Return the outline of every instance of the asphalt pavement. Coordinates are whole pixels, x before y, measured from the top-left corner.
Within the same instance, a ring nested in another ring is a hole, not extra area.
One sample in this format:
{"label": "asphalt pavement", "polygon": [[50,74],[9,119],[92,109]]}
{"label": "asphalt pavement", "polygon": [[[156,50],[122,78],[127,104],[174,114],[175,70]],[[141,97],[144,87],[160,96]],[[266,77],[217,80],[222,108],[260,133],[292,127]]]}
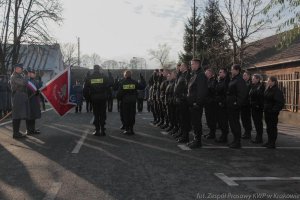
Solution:
{"label": "asphalt pavement", "polygon": [[[15,199],[50,199],[126,200],[155,199],[168,200],[211,199],[300,199],[300,128],[279,125],[278,149],[266,149],[250,143],[248,139],[242,142],[243,149],[230,149],[226,146],[220,145],[211,140],[203,139],[203,148],[191,150],[185,146],[179,146],[171,136],[167,135],[158,128],[150,125],[151,114],[147,112],[137,113],[135,130],[136,134],[132,136],[121,135],[119,114],[114,104],[114,111],[107,114],[107,137],[96,137],[92,135],[93,127],[90,123],[93,114],[84,112],[77,114],[73,110],[64,117],[59,117],[52,109],[42,114],[42,119],[37,120],[37,126],[43,134],[29,136],[25,139],[16,140],[12,139],[12,130],[11,123],[0,124],[0,199],[6,200]],[[21,131],[25,132],[25,123],[22,122]],[[209,131],[204,123],[204,134]],[[263,139],[266,140],[266,132]]]}

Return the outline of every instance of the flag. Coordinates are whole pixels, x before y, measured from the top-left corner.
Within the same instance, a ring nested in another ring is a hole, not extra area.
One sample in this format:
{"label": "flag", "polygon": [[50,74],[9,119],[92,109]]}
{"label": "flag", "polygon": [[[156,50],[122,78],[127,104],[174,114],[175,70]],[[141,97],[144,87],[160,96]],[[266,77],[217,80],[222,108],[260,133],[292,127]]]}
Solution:
{"label": "flag", "polygon": [[69,103],[70,80],[70,78],[69,67],[65,70],[59,74],[52,80],[50,81],[42,88],[40,90],[41,93],[44,97],[51,105],[57,113],[61,116],[63,116],[75,106],[75,104]]}
{"label": "flag", "polygon": [[28,80],[27,85],[27,86],[32,92],[36,92],[37,90],[36,86],[35,86],[33,82],[32,84],[32,82]]}

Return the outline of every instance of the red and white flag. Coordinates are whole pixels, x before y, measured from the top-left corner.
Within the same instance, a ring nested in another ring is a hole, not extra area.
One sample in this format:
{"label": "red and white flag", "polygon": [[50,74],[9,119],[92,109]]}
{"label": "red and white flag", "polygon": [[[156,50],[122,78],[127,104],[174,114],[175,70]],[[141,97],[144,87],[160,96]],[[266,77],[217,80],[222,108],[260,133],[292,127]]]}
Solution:
{"label": "red and white flag", "polygon": [[41,93],[44,97],[51,105],[57,113],[61,116],[65,115],[66,113],[72,109],[75,105],[70,103],[69,102],[70,80],[69,82],[70,78],[69,68],[68,68],[56,76],[55,78],[50,81],[42,88],[40,90]]}

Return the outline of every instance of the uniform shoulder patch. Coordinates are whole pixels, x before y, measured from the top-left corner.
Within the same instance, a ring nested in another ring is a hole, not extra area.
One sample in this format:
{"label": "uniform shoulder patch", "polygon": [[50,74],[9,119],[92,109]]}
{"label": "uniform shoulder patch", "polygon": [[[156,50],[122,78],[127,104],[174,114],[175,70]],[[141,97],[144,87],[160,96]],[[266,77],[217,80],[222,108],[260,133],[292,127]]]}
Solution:
{"label": "uniform shoulder patch", "polygon": [[104,81],[103,78],[98,78],[100,79],[91,79],[91,84],[103,84]]}
{"label": "uniform shoulder patch", "polygon": [[126,90],[132,90],[136,89],[135,84],[125,84],[127,85],[123,85],[123,89]]}

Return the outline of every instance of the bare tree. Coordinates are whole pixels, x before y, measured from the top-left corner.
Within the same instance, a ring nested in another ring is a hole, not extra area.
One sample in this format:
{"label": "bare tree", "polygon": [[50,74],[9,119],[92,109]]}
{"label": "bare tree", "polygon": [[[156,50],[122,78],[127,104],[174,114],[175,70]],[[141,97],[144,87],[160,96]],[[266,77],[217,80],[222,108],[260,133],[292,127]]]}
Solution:
{"label": "bare tree", "polygon": [[269,27],[266,26],[271,22],[268,18],[263,15],[265,7],[266,7],[266,3],[261,0],[224,0],[224,9],[219,9],[219,12],[222,18],[225,23],[226,29],[232,44],[233,50],[233,62],[235,63],[239,62],[239,63],[243,64],[245,54],[245,50],[250,46],[246,45],[246,41],[252,36],[257,33]]}
{"label": "bare tree", "polygon": [[101,58],[98,54],[94,53],[92,55],[84,54],[81,58],[82,65],[85,67],[88,67],[89,68],[97,64],[101,64],[102,62],[101,63]]}
{"label": "bare tree", "polygon": [[153,59],[160,63],[161,67],[164,68],[166,63],[167,63],[169,59],[169,55],[170,53],[171,47],[169,47],[166,43],[164,44],[160,44],[159,43],[158,48],[157,50],[153,50],[153,49],[148,50],[149,56],[150,54],[150,59],[153,60]]}
{"label": "bare tree", "polygon": [[16,64],[19,60],[20,48],[22,43],[31,44],[49,44],[54,39],[50,36],[50,32],[47,26],[49,22],[59,23],[62,22],[62,16],[61,18],[62,8],[59,0],[51,0],[53,1],[45,0],[1,0],[0,15],[3,16],[2,20],[0,22],[0,30],[1,28],[0,37],[0,61],[1,69],[5,72],[10,64]]}
{"label": "bare tree", "polygon": [[102,63],[101,62],[101,58],[98,54],[94,53],[91,55],[91,58],[93,65],[98,64]]}
{"label": "bare tree", "polygon": [[78,63],[77,58],[78,60],[77,56],[78,58],[77,49],[77,45],[72,43],[65,43],[67,44],[63,44],[61,49],[63,57],[63,62],[65,66],[69,66],[74,65]]}

